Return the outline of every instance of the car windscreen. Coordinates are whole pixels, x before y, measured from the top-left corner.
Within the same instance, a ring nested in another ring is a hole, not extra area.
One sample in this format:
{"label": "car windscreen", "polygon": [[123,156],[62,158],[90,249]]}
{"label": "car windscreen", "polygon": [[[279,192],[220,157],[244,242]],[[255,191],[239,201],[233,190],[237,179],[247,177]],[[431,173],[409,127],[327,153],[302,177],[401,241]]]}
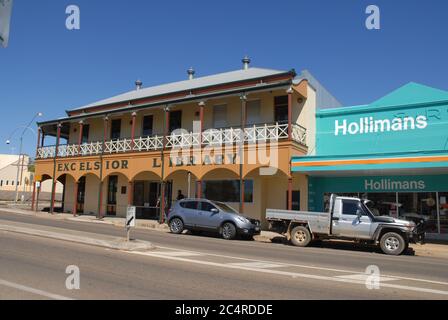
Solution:
{"label": "car windscreen", "polygon": [[217,202],[213,202],[214,206],[215,205],[221,210],[227,213],[232,213],[236,214],[237,213],[234,209],[227,205],[223,203]]}

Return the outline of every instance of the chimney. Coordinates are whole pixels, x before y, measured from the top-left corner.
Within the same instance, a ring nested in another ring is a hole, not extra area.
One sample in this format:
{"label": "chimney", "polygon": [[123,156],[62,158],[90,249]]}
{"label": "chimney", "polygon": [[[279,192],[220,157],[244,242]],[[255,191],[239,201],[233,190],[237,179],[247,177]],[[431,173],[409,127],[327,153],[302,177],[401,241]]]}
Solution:
{"label": "chimney", "polygon": [[250,58],[246,55],[242,60],[243,64],[243,70],[247,70],[249,67],[250,62],[251,62]]}
{"label": "chimney", "polygon": [[136,82],[135,80],[136,90],[140,90],[141,89],[143,84],[141,80],[137,80]]}
{"label": "chimney", "polygon": [[194,67],[190,67],[187,71],[188,75],[188,79],[190,80],[194,79],[195,71],[193,68]]}

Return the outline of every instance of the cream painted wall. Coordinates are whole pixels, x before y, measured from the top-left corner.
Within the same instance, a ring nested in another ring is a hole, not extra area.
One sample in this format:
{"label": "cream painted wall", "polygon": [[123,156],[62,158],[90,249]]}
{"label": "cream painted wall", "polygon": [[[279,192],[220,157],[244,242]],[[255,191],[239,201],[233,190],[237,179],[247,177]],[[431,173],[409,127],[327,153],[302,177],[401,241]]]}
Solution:
{"label": "cream painted wall", "polygon": [[308,155],[315,155],[315,147],[316,143],[315,139],[316,131],[316,120],[315,116],[316,112],[316,93],[314,89],[308,84],[308,97],[303,104],[299,104],[296,97],[294,100],[294,105],[293,112],[297,112],[297,114],[293,114],[294,118],[298,117],[297,118],[297,123],[303,127],[307,129],[306,143],[308,147]]}

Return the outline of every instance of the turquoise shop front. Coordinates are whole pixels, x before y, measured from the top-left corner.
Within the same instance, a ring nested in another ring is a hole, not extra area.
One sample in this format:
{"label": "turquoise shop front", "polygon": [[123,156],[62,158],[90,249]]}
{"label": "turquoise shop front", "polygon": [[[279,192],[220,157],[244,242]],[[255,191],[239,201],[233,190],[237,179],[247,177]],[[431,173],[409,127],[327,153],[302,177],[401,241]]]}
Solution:
{"label": "turquoise shop front", "polygon": [[308,175],[308,210],[313,211],[326,210],[330,193],[369,199],[373,210],[380,214],[409,219],[425,219],[428,233],[448,235],[448,92],[414,83],[409,83],[371,104],[358,106],[319,110],[316,114],[316,154],[304,157],[293,157],[291,161],[291,173],[300,173]]}

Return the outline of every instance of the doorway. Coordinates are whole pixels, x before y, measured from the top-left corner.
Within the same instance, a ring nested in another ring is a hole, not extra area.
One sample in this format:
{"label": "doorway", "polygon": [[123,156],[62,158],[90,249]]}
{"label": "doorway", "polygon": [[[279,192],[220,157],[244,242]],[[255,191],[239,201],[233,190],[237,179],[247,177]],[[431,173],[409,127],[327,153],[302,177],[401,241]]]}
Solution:
{"label": "doorway", "polygon": [[[139,181],[135,181],[134,185],[133,202],[136,207],[136,215],[138,219],[158,220],[160,216],[160,206],[161,186],[160,181],[147,181],[141,180]],[[165,202],[167,211],[171,205],[172,197],[172,181],[168,181],[165,185]]]}

